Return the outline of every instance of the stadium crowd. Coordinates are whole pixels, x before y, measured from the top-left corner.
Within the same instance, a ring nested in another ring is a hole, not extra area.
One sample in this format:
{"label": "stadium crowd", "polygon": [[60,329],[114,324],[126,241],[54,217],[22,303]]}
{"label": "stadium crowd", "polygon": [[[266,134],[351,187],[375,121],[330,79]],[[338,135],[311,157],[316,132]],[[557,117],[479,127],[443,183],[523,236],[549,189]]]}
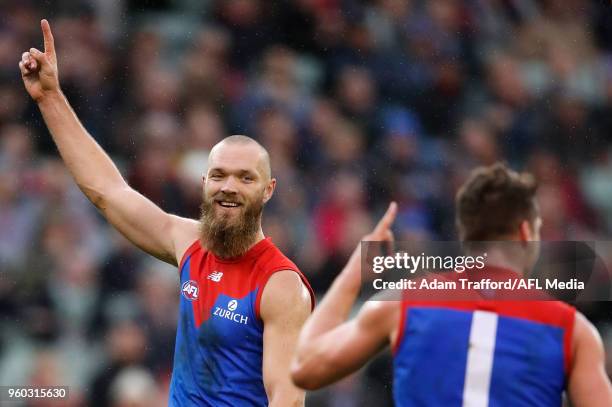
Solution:
{"label": "stadium crowd", "polygon": [[[269,149],[278,188],[264,215],[264,231],[307,275],[319,295],[324,292],[359,240],[392,198],[400,203],[395,238],[454,240],[454,192],[473,167],[501,160],[534,173],[538,180],[544,240],[607,240],[612,233],[612,11],[609,2],[582,0],[369,0],[198,0],[48,1],[0,1],[0,384],[69,384],[71,406],[165,405],[171,368],[179,293],[176,269],[145,256],[109,227],[77,189],[57,154],[36,107],[23,88],[17,66],[22,51],[40,45],[39,19],[48,17],[54,30],[62,88],[89,132],[109,152],[132,186],[169,212],[198,218],[203,173],[209,149],[226,134],[250,134]],[[387,406],[390,383],[384,357],[347,381],[310,396],[310,406]],[[612,315],[606,302],[581,307],[600,329],[608,349],[608,371],[612,373]]]}

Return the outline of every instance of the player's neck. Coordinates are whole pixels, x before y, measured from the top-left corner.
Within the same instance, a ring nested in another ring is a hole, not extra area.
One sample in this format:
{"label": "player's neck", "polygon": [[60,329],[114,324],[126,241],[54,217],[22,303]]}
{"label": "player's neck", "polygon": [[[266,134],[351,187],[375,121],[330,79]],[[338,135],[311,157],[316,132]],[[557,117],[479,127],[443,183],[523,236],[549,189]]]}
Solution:
{"label": "player's neck", "polygon": [[260,224],[259,228],[258,232],[257,232],[255,237],[251,246],[251,248],[264,239],[265,239],[265,236],[262,229],[261,225]]}
{"label": "player's neck", "polygon": [[486,266],[509,270],[522,275],[525,273],[526,265],[524,260],[524,256],[516,255],[517,254],[509,251],[497,248],[487,248],[487,255]]}
{"label": "player's neck", "polygon": [[258,231],[254,234],[251,240],[251,242],[248,248],[241,256],[237,256],[237,257],[241,257],[247,253],[263,240],[265,239],[265,236],[262,229],[261,225],[260,223]]}

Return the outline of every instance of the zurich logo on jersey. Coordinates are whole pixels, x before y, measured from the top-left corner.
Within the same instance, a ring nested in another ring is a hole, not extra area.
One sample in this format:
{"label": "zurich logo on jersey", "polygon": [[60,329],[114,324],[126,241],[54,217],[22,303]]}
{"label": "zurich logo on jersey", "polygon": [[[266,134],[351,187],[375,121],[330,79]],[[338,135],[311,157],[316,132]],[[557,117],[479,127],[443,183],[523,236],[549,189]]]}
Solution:
{"label": "zurich logo on jersey", "polygon": [[187,300],[192,301],[196,300],[198,298],[199,288],[197,282],[192,280],[189,280],[184,283],[183,284],[181,290],[182,294]]}
{"label": "zurich logo on jersey", "polygon": [[248,324],[248,316],[235,312],[239,306],[239,302],[235,299],[231,299],[227,305],[227,309],[217,306],[215,308],[212,315],[215,316],[233,321],[234,322],[242,324]]}

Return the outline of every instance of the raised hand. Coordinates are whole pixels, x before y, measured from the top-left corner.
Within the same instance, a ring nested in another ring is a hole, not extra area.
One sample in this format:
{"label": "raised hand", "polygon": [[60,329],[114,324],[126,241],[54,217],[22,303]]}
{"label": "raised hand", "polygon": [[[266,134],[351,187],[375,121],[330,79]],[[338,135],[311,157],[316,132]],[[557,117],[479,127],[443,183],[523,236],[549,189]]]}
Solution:
{"label": "raised hand", "polygon": [[[359,290],[361,282],[362,260],[362,249],[361,242],[388,242],[388,245],[384,245],[383,250],[388,251],[392,249],[389,247],[395,238],[391,229],[397,213],[397,203],[391,202],[386,212],[372,231],[368,234],[362,237],[361,241],[357,246],[343,270],[338,278],[343,280],[343,289],[354,294],[356,296]],[[377,245],[377,248],[381,247]]]}
{"label": "raised hand", "polygon": [[50,26],[47,20],[43,19],[41,24],[44,40],[44,53],[35,48],[30,48],[30,50],[23,53],[19,66],[24,84],[29,95],[37,102],[41,101],[46,95],[59,91],[59,85],[57,63],[53,37]]}

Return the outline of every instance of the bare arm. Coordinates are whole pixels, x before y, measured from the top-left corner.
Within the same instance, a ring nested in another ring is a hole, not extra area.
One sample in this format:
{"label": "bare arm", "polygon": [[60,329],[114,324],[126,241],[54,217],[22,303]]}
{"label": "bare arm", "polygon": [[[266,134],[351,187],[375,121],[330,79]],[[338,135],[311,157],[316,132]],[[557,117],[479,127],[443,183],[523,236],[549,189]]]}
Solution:
{"label": "bare arm", "polygon": [[372,357],[386,347],[389,343],[391,334],[398,321],[400,309],[397,302],[389,301],[368,301],[363,306],[355,318],[341,324],[311,340],[300,341],[299,349],[294,360],[291,373],[293,381],[300,387],[309,390],[315,390],[333,383],[358,370]]}
{"label": "bare arm", "polygon": [[41,23],[44,39],[45,53],[33,48],[23,54],[19,65],[26,90],[37,103],[47,126],[64,161],[79,187],[87,197],[103,214],[114,227],[140,248],[160,259],[172,264],[177,264],[178,258],[197,235],[197,222],[167,214],[149,200],[129,187],[110,158],[88,133],[80,122],[60,89],[58,76],[57,63],[53,37],[48,22],[44,19]]}
{"label": "bare arm", "polygon": [[574,339],[573,364],[569,379],[568,391],[573,407],[600,407],[612,406],[612,387],[604,366],[604,348],[600,337],[594,326],[580,313],[576,313],[576,319],[574,331]]}
{"label": "bare arm", "polygon": [[[364,306],[355,320],[345,322],[358,295],[361,281],[361,251],[358,245],[346,266],[336,279],[327,294],[303,328],[292,366],[292,378],[298,386],[308,389],[315,389],[336,381],[361,367],[366,361],[388,343],[395,320],[397,304],[392,302],[369,302]],[[390,229],[397,210],[396,204],[392,203],[384,216],[371,234],[363,238],[368,241],[391,241],[393,237]]]}
{"label": "bare arm", "polygon": [[293,385],[289,374],[291,358],[294,352],[301,327],[309,315],[312,307],[310,295],[300,278],[295,272],[288,270],[275,273],[266,284],[261,300],[261,317],[264,322],[263,357],[263,379],[270,407],[299,407],[304,406],[304,392]]}

